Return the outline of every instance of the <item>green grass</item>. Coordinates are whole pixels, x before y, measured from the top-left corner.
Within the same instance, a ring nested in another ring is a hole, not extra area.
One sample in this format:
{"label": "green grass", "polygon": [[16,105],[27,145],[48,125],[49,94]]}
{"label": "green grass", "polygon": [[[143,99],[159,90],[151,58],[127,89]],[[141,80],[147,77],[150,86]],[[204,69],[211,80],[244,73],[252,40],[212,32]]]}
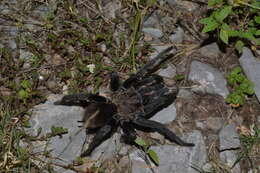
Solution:
{"label": "green grass", "polygon": [[21,171],[29,172],[30,167],[32,167],[32,165],[30,161],[30,156],[26,148],[23,148],[19,147],[19,143],[24,136],[24,131],[18,129],[21,123],[17,117],[14,115],[18,115],[17,114],[16,110],[11,108],[10,105],[2,103],[1,105],[0,103],[0,172],[23,172]]}

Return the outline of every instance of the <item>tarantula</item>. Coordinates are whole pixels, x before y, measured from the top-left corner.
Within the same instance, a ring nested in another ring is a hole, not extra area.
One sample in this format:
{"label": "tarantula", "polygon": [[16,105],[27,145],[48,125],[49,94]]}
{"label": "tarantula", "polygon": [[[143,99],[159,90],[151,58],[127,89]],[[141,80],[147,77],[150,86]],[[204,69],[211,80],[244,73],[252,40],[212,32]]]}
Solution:
{"label": "tarantula", "polygon": [[152,120],[147,120],[159,111],[171,104],[175,100],[178,90],[177,86],[173,89],[168,89],[164,84],[162,77],[153,73],[158,67],[158,66],[169,58],[174,55],[168,52],[172,50],[171,46],[160,53],[137,72],[131,76],[122,83],[120,83],[119,77],[116,72],[112,72],[110,84],[111,94],[110,98],[104,97],[98,94],[85,94],[83,93],[64,96],[61,100],[54,103],[55,105],[81,106],[85,108],[85,114],[82,122],[85,124],[82,126],[88,130],[94,130],[96,133],[87,150],[81,154],[81,157],[90,155],[93,150],[113,134],[119,126],[122,128],[123,132],[122,138],[126,144],[133,144],[137,135],[135,129],[144,130],[155,131],[166,137],[170,141],[182,146],[194,146],[194,144],[185,142],[168,129],[162,124]]}

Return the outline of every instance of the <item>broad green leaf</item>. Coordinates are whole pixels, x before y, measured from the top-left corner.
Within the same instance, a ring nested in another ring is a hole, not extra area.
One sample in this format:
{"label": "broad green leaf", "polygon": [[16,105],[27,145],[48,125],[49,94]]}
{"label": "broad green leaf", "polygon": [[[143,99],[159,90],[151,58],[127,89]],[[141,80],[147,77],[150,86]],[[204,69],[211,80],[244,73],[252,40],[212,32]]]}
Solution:
{"label": "broad green leaf", "polygon": [[146,142],[140,137],[138,137],[135,139],[135,143],[140,146],[143,147],[147,146]]}
{"label": "broad green leaf", "polygon": [[202,31],[203,32],[205,33],[208,32],[215,30],[219,25],[219,23],[213,19],[209,21],[206,25],[206,27],[205,25]]}
{"label": "broad green leaf", "polygon": [[254,20],[250,20],[248,23],[249,26],[255,26],[255,24]]}
{"label": "broad green leaf", "polygon": [[219,22],[223,22],[223,21],[232,11],[232,6],[225,6],[225,7],[221,9],[221,10],[216,12],[214,15],[215,19]]}
{"label": "broad green leaf", "polygon": [[228,44],[228,38],[229,38],[227,30],[225,30],[222,28],[221,27],[220,34],[220,38],[224,43]]}
{"label": "broad green leaf", "polygon": [[256,39],[255,38],[252,33],[248,32],[243,32],[245,33],[241,33],[240,37],[243,38],[245,38],[252,41]]}
{"label": "broad green leaf", "polygon": [[239,31],[230,29],[230,30],[227,31],[230,38],[231,37],[236,37],[240,35],[240,32]]}
{"label": "broad green leaf", "polygon": [[208,6],[211,7],[222,2],[222,0],[209,0],[208,2]]}
{"label": "broad green leaf", "polygon": [[259,36],[260,34],[260,30],[257,30],[255,33],[256,36]]}
{"label": "broad green leaf", "polygon": [[257,24],[260,24],[260,16],[255,16],[254,19]]}
{"label": "broad green leaf", "polygon": [[248,29],[248,33],[249,32],[253,34],[255,34],[255,33],[257,30],[257,28],[253,27],[249,27]]}
{"label": "broad green leaf", "polygon": [[221,27],[222,29],[227,30],[231,30],[231,29],[228,24],[224,23],[223,23]]}
{"label": "broad green leaf", "polygon": [[199,23],[203,24],[207,24],[213,20],[215,20],[211,17],[207,17],[207,18],[200,19],[199,22]]}
{"label": "broad green leaf", "polygon": [[244,43],[242,41],[238,40],[235,45],[235,49],[240,53],[241,53],[244,46]]}
{"label": "broad green leaf", "polygon": [[160,163],[159,158],[156,152],[150,149],[149,148],[148,153],[149,157],[154,161],[156,165],[159,165],[159,161]]}

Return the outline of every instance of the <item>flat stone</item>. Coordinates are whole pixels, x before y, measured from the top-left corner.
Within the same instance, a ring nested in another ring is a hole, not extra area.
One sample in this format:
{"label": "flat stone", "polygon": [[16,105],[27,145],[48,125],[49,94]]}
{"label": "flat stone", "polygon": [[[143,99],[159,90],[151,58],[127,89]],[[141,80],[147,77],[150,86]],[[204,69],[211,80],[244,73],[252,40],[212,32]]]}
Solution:
{"label": "flat stone", "polygon": [[176,7],[177,6],[180,8],[190,11],[194,11],[198,9],[199,7],[199,5],[193,2],[188,1],[176,0],[166,0],[166,2],[167,2],[172,6]]}
{"label": "flat stone", "polygon": [[159,122],[164,124],[169,123],[174,120],[175,120],[176,116],[176,108],[174,103],[172,103],[172,104],[165,108],[159,112],[158,112],[150,119],[158,122]]}
{"label": "flat stone", "polygon": [[244,49],[243,47],[243,52],[240,58],[239,57],[239,61],[242,67],[244,72],[250,81],[251,80],[255,85],[255,89],[254,87],[255,93],[256,95],[259,102],[260,102],[260,61],[258,57],[258,59],[252,54],[251,50],[245,47]]}
{"label": "flat stone", "polygon": [[169,37],[170,41],[174,42],[175,43],[182,43],[184,38],[184,32],[182,28],[181,27],[177,27],[177,28],[174,34],[173,34]]}
{"label": "flat stone", "polygon": [[[69,132],[61,137],[61,138],[57,136],[49,138],[49,142],[43,141],[36,141],[32,143],[33,147],[33,152],[37,153],[38,152],[42,152],[46,150],[50,150],[50,153],[53,158],[60,158],[52,161],[55,163],[64,164],[71,163],[74,159],[80,155],[82,146],[86,137],[85,131],[83,129],[79,134],[75,135],[79,129],[78,126],[80,125],[77,121],[82,119],[82,115],[84,111],[82,108],[73,106],[72,107],[66,106],[58,106],[53,104],[54,101],[61,99],[61,96],[54,95],[50,95],[47,101],[43,104],[38,105],[33,108],[33,112],[30,120],[31,128],[27,129],[27,133],[34,136],[37,135],[38,129],[42,128],[40,136],[43,136],[51,132],[51,126],[67,128]],[[63,173],[66,170],[62,170]]]}
{"label": "flat stone", "polygon": [[19,58],[22,59],[26,60],[30,60],[30,58],[34,56],[34,54],[30,52],[23,49],[20,49],[20,54]]}
{"label": "flat stone", "polygon": [[143,27],[158,27],[159,26],[159,22],[158,17],[155,12],[152,14],[152,15],[147,18],[144,22]]}
{"label": "flat stone", "polygon": [[[220,150],[240,147],[239,135],[237,133],[235,124],[232,123],[222,128],[219,134],[219,138],[220,146],[219,145]],[[222,162],[226,164],[230,167],[235,163],[238,157],[235,150],[225,150],[227,151],[220,152],[220,158]],[[233,173],[239,173],[241,172],[239,163],[237,163],[233,169],[230,171]]]}
{"label": "flat stone", "polygon": [[174,78],[174,77],[176,74],[176,67],[173,65],[169,63],[166,68],[162,69],[159,70],[158,74],[163,77],[166,78]]}
{"label": "flat stone", "polygon": [[220,142],[220,150],[229,148],[233,148],[240,147],[239,135],[238,135],[236,131],[236,127],[234,123],[230,123],[232,124],[227,125],[221,129],[220,134],[219,132]]}
{"label": "flat stone", "polygon": [[229,93],[229,92],[226,85],[228,83],[227,82],[222,73],[217,69],[208,64],[205,64],[198,61],[192,61],[191,66],[190,72],[188,77],[191,81],[200,83],[200,86],[198,87],[193,88],[194,91],[198,91],[205,92],[213,94],[218,94],[226,98]]}
{"label": "flat stone", "polygon": [[[77,126],[81,125],[76,121],[82,120],[82,114],[84,113],[84,109],[80,107],[74,106],[68,106],[54,105],[53,103],[58,100],[60,100],[62,96],[58,95],[50,95],[47,101],[43,104],[38,105],[33,108],[33,112],[30,121],[31,127],[26,130],[28,135],[36,136],[39,128],[42,129],[39,137],[43,136],[51,132],[51,126],[67,128],[69,133],[62,135],[62,137],[57,136],[49,138],[48,142],[44,141],[38,141],[32,142],[32,152],[37,153],[46,151],[50,151],[51,156],[54,158],[60,158],[58,159],[53,159],[52,162],[66,165],[72,163],[82,152],[82,148],[86,148],[86,146],[83,147],[86,137],[87,137],[84,129],[79,132],[80,128]],[[117,146],[121,145],[120,140],[120,136],[117,132],[113,136],[105,141],[92,152],[90,159],[102,161],[103,160],[113,156],[113,155],[117,150]],[[59,167],[55,167],[56,172],[64,173],[62,172],[70,173],[69,170],[60,169]]]}
{"label": "flat stone", "polygon": [[216,132],[217,132],[222,128],[223,124],[224,123],[222,119],[218,117],[209,117],[205,122],[207,128]]}
{"label": "flat stone", "polygon": [[157,168],[152,162],[149,166],[140,156],[140,150],[135,150],[130,154],[130,158],[132,162],[132,173],[150,173],[152,172],[150,168],[152,167],[155,173],[165,173],[169,172],[180,173],[198,173],[190,166],[195,165],[201,168],[206,162],[207,154],[205,144],[202,136],[199,131],[195,131],[186,135],[185,140],[186,141],[192,142],[196,145],[193,147],[185,147],[174,145],[170,145],[152,146],[150,149],[154,150],[157,154],[160,160],[159,166]]}
{"label": "flat stone", "polygon": [[123,144],[123,143],[120,142],[121,135],[119,133],[115,133],[112,137],[109,138],[101,144],[93,151],[91,155],[91,159],[100,161],[100,163],[106,159],[111,158],[109,157],[114,157],[117,153],[120,147],[121,148]]}
{"label": "flat stone", "polygon": [[191,99],[193,96],[192,91],[191,93],[190,89],[185,89],[181,88],[181,90],[180,88],[177,96],[178,97],[186,99]]}
{"label": "flat stone", "polygon": [[103,7],[104,11],[106,17],[111,19],[116,18],[116,12],[121,9],[121,5],[122,6],[120,1],[116,0],[114,0],[109,2]]}
{"label": "flat stone", "polygon": [[49,5],[43,4],[42,4],[38,6],[31,12],[33,16],[38,17],[43,19],[47,18],[49,14],[54,12],[56,10],[57,6],[57,2],[53,1],[51,1],[47,4]]}
{"label": "flat stone", "polygon": [[163,32],[159,29],[155,28],[143,28],[142,31],[146,34],[148,34],[155,38],[159,39],[160,38],[163,36]]}
{"label": "flat stone", "polygon": [[204,46],[203,47],[199,49],[199,51],[201,54],[202,55],[209,58],[218,58],[218,57],[221,53],[221,52],[216,42],[212,43],[208,45]]}

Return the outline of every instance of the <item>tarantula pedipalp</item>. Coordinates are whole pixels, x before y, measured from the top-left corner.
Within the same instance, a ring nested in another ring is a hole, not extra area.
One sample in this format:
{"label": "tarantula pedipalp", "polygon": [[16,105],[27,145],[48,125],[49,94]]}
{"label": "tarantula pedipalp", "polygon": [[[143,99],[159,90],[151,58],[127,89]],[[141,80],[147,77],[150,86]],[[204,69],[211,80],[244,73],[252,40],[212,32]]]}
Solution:
{"label": "tarantula pedipalp", "polygon": [[163,51],[156,57],[148,63],[136,73],[131,76],[120,85],[119,76],[114,71],[111,75],[110,87],[111,89],[111,96],[108,98],[95,94],[85,94],[83,93],[64,96],[60,101],[55,102],[56,105],[66,105],[70,106],[74,105],[86,108],[84,117],[82,121],[84,123],[84,127],[88,130],[96,130],[96,133],[87,150],[81,154],[82,157],[90,155],[93,150],[105,140],[111,136],[119,125],[123,131],[123,138],[126,143],[133,143],[137,136],[135,129],[155,131],[166,137],[170,141],[182,146],[194,146],[194,144],[185,142],[162,124],[158,122],[148,119],[159,111],[171,104],[175,99],[178,91],[177,87],[173,89],[168,89],[164,84],[162,77],[152,73],[158,68],[158,66],[173,55],[169,53],[172,49],[172,46]]}

